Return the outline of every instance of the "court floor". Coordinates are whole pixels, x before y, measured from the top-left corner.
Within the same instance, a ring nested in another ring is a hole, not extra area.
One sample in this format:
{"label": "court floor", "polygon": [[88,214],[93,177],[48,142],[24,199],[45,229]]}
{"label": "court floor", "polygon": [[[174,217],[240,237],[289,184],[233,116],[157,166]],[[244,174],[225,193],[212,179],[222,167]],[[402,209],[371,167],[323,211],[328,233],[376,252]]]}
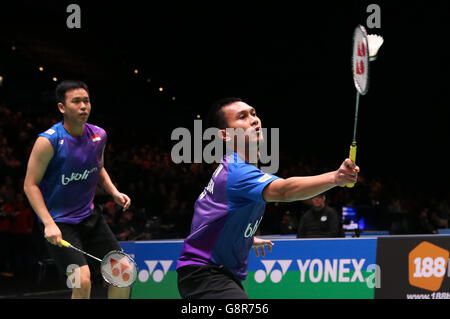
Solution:
{"label": "court floor", "polygon": [[[58,278],[56,270],[50,269],[42,282],[37,282],[36,278],[31,279],[5,276],[0,276],[0,299],[68,299],[71,295],[71,290],[65,285],[65,281]],[[102,282],[94,282],[91,291],[91,299],[103,299],[107,298],[107,289]]]}

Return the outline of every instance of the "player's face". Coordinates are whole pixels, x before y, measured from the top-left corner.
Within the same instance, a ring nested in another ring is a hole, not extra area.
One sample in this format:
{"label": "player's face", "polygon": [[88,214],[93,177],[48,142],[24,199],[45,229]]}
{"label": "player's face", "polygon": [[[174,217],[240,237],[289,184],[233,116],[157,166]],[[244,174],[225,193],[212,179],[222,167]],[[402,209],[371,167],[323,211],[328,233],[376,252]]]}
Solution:
{"label": "player's face", "polygon": [[65,104],[63,106],[60,102],[59,107],[60,111],[64,114],[65,118],[73,122],[78,124],[82,124],[86,123],[90,114],[91,106],[88,92],[85,89],[80,88],[67,91],[66,94]]}
{"label": "player's face", "polygon": [[222,108],[227,125],[227,127],[232,128],[241,128],[245,130],[248,135],[246,135],[246,140],[259,141],[263,140],[263,133],[261,129],[261,121],[256,114],[256,110],[254,108],[243,102],[236,102]]}

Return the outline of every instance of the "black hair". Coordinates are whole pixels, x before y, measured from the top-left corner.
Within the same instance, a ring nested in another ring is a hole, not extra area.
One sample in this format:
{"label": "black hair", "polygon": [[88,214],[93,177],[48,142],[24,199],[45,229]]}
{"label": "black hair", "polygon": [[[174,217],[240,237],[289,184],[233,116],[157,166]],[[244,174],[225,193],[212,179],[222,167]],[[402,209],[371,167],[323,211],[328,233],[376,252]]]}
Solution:
{"label": "black hair", "polygon": [[222,108],[233,103],[238,102],[242,102],[242,98],[232,97],[226,97],[228,98],[223,98],[214,102],[209,110],[207,120],[207,126],[210,127],[215,127],[220,129],[224,129],[228,126],[227,125]]}
{"label": "black hair", "polygon": [[66,92],[74,89],[78,89],[80,88],[84,89],[89,93],[88,87],[84,82],[76,80],[65,80],[58,84],[57,88],[56,86],[55,92],[56,102],[59,103],[65,104]]}

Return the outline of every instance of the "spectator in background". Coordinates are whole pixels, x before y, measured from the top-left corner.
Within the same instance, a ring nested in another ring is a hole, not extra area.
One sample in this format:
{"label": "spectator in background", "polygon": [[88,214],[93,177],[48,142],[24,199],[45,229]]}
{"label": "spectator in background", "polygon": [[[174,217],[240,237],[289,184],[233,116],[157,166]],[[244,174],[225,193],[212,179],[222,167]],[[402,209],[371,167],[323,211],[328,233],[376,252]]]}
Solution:
{"label": "spectator in background", "polygon": [[106,222],[113,232],[115,231],[116,225],[117,216],[116,215],[117,210],[116,209],[116,205],[114,202],[110,201],[108,201],[105,205],[103,209],[103,215],[105,219]]}
{"label": "spectator in background", "polygon": [[190,224],[192,216],[192,212],[190,208],[188,206],[188,202],[186,201],[181,201],[179,208],[179,215],[177,218],[177,223],[176,225],[177,229],[178,237],[183,238],[187,237],[189,235],[190,229]]}
{"label": "spectator in background", "polygon": [[432,223],[439,229],[444,229],[449,228],[448,223],[448,215],[440,211],[433,211],[431,212],[431,216],[430,218]]}
{"label": "spectator in background", "polygon": [[133,220],[133,213],[131,209],[130,209],[126,211],[122,211],[122,212],[116,225],[114,234],[119,241],[133,240],[136,235],[136,231],[135,226]]}
{"label": "spectator in background", "polygon": [[13,252],[11,243],[13,242],[12,227],[12,219],[15,211],[14,204],[14,190],[11,186],[7,185],[3,185],[0,189],[0,275],[3,276],[10,277],[14,276],[12,261],[12,256]]}
{"label": "spectator in background", "polygon": [[36,254],[33,250],[32,233],[35,221],[35,216],[25,199],[23,192],[16,193],[16,199],[14,205],[14,211],[11,226],[11,231],[13,235],[13,243],[11,243],[13,250],[13,259],[14,273],[25,279],[30,279],[33,271],[32,266],[33,266],[32,262]]}
{"label": "spectator in background", "polygon": [[430,217],[431,221],[437,229],[449,228],[448,227],[448,221],[450,208],[447,199],[445,199],[441,201],[442,202],[436,204],[434,208],[431,212]]}
{"label": "spectator in background", "polygon": [[341,233],[340,224],[337,211],[326,204],[326,195],[323,193],[313,197],[312,200],[313,207],[308,210],[301,218],[298,227],[297,238],[316,238],[339,237]]}
{"label": "spectator in background", "polygon": [[419,212],[419,217],[417,233],[422,234],[437,234],[437,231],[430,219],[431,212],[426,208]]}
{"label": "spectator in background", "polygon": [[414,215],[412,205],[406,198],[404,194],[400,194],[396,195],[393,195],[389,203],[388,208],[389,216],[390,214],[391,223],[389,231],[390,235],[394,235],[413,234],[416,232],[417,224],[416,215]]}
{"label": "spectator in background", "polygon": [[297,220],[290,211],[288,211],[283,214],[281,222],[280,233],[281,235],[294,234],[296,233],[297,229],[298,222]]}

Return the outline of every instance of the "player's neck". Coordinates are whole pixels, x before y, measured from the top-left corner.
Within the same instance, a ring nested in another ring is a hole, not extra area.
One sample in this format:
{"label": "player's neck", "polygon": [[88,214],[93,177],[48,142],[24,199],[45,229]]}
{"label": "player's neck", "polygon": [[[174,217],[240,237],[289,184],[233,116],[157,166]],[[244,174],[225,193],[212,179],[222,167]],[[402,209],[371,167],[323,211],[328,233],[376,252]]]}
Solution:
{"label": "player's neck", "polygon": [[253,150],[254,154],[252,154],[253,156],[250,155],[250,149],[249,151],[247,147],[245,151],[244,151],[237,149],[235,149],[235,152],[242,158],[249,163],[255,165],[259,164],[258,163],[260,153],[259,150]]}
{"label": "player's neck", "polygon": [[82,124],[75,124],[71,123],[65,119],[64,118],[63,125],[63,126],[68,133],[73,137],[80,137],[83,135],[84,129],[84,123]]}

